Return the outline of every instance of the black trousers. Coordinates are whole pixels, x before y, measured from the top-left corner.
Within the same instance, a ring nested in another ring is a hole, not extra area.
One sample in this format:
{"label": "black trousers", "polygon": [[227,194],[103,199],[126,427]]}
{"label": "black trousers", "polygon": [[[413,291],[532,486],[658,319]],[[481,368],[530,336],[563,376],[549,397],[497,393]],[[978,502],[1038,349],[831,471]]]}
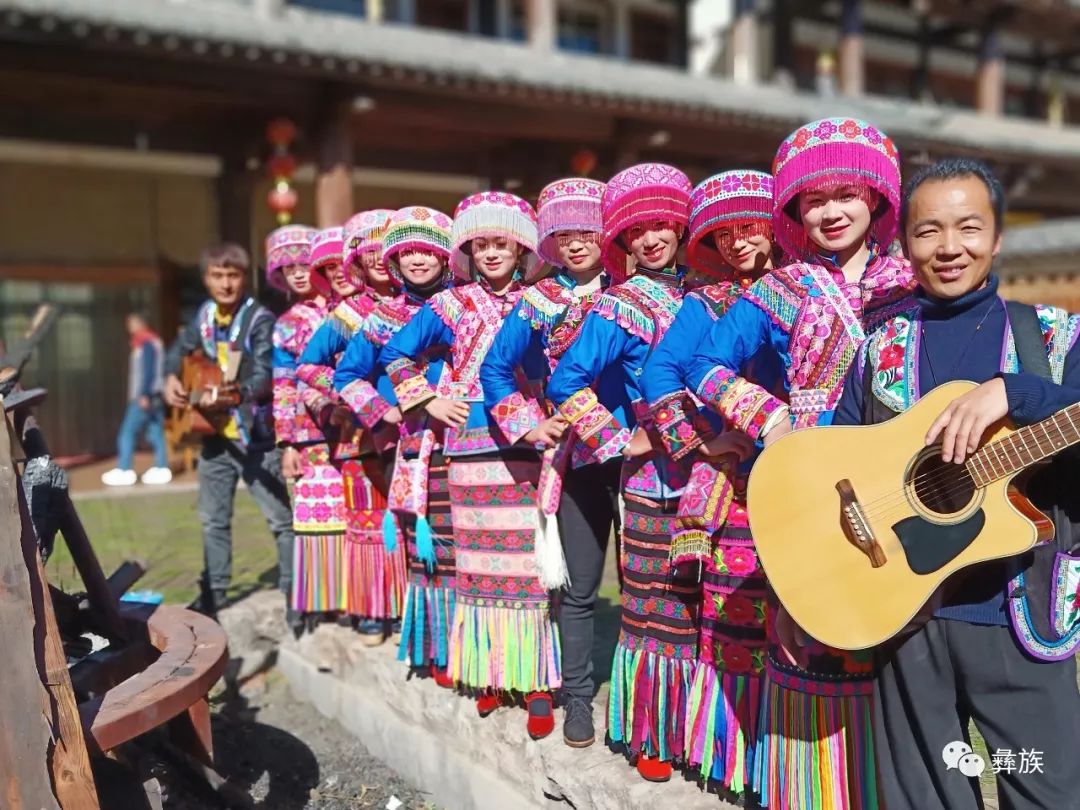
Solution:
{"label": "black trousers", "polygon": [[[955,620],[935,619],[892,650],[882,652],[875,690],[874,727],[881,788],[887,810],[966,810],[983,807],[977,780],[947,767],[942,754],[951,743],[968,741],[969,718],[986,741],[990,758],[984,762],[988,773],[998,766],[997,783],[1000,810],[1030,810],[1080,807],[1080,769],[1075,748],[1080,740],[1080,695],[1077,688],[1075,659],[1040,663],[1021,650],[1009,627],[977,625]],[[1012,752],[1012,761],[1002,756],[995,759],[995,753]]]}
{"label": "black trousers", "polygon": [[591,700],[596,690],[593,674],[594,617],[597,594],[601,583],[607,547],[612,528],[618,524],[618,500],[620,484],[621,460],[615,460],[600,465],[592,464],[567,472],[564,481],[558,516],[565,557],[571,584],[561,595],[558,618],[561,639],[563,691],[565,695]]}

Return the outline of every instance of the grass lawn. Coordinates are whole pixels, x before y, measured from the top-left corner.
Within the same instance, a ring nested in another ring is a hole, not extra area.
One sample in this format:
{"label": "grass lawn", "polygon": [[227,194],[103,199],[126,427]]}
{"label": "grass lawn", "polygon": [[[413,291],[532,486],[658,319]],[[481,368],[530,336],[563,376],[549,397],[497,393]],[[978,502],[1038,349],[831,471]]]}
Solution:
{"label": "grass lawn", "polygon": [[[107,576],[126,559],[137,558],[147,564],[148,572],[135,588],[160,591],[169,603],[190,603],[198,594],[198,579],[203,567],[201,530],[197,510],[197,492],[181,492],[78,500],[75,507]],[[233,578],[230,596],[236,597],[253,590],[276,586],[276,553],[272,537],[262,516],[250,495],[241,490],[236,497],[233,525]],[[81,580],[62,539],[58,538],[55,551],[47,566],[47,573],[51,583],[67,590],[82,590]]]}

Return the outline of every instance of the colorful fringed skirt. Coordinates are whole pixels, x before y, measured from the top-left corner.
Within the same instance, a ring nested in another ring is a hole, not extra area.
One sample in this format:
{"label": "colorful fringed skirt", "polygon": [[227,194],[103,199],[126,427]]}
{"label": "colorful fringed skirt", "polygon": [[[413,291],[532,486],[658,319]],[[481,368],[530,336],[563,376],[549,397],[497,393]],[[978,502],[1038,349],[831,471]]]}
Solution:
{"label": "colorful fringed skirt", "polygon": [[753,768],[753,786],[762,807],[779,810],[798,807],[844,810],[879,810],[879,801],[872,727],[873,656],[871,651],[840,651],[813,641],[802,650],[805,669],[782,661],[771,619],[778,603],[769,591],[767,619],[769,641],[765,681]]}
{"label": "colorful fringed skirt", "polygon": [[436,558],[435,566],[429,566],[419,558],[416,539],[416,520],[412,517],[397,517],[404,531],[408,573],[398,658],[414,667],[434,666],[444,669],[448,663],[448,641],[454,613],[455,595],[455,570],[454,543],[448,482],[448,464],[441,452],[435,451],[431,457],[428,478],[427,520],[430,526]]}
{"label": "colorful fringed skirt", "polygon": [[[669,563],[671,538],[675,528],[678,500],[659,503],[628,493],[624,495],[625,504],[620,565],[623,580],[621,632],[613,660],[607,730],[612,742],[624,744],[631,758],[642,752],[665,761],[684,759],[686,749],[686,713],[697,657],[698,621],[701,591],[696,571],[685,574]],[[624,465],[624,481],[634,465]]]}
{"label": "colorful fringed skirt", "polygon": [[743,497],[739,496],[729,505],[723,527],[713,536],[711,555],[706,559],[702,581],[703,593],[698,661],[691,691],[687,717],[687,762],[705,779],[718,782],[726,789],[741,795],[751,783],[766,658],[765,616],[767,599],[765,578],[754,550]]}
{"label": "colorful fringed skirt", "polygon": [[382,522],[386,506],[387,485],[382,463],[375,454],[345,461],[340,465],[344,484],[347,529],[341,571],[340,589],[344,600],[344,611],[370,620],[395,619],[401,616],[406,579],[404,550],[400,546],[392,552],[386,550],[383,540]]}
{"label": "colorful fringed skirt", "polygon": [[299,447],[303,472],[293,489],[294,540],[291,604],[294,610],[306,613],[328,613],[343,609],[344,600],[340,585],[341,562],[344,552],[346,526],[344,486],[340,470],[331,463],[329,445],[322,443]]}
{"label": "colorful fringed skirt", "polygon": [[539,581],[535,553],[537,518],[536,485],[540,469],[540,458],[530,450],[453,458],[450,464],[449,481],[457,566],[456,608],[450,642],[450,676],[465,687],[527,692],[553,690],[561,685],[560,648],[550,606],[550,594]]}

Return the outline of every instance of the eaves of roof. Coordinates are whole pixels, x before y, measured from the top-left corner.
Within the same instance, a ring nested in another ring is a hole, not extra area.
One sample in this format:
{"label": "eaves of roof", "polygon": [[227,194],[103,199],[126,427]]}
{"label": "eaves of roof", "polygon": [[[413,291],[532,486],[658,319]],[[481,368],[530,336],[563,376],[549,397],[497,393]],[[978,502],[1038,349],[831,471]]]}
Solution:
{"label": "eaves of roof", "polygon": [[569,103],[646,112],[665,112],[713,123],[730,121],[782,133],[808,120],[844,114],[868,120],[891,135],[906,152],[916,149],[990,154],[1001,159],[1080,163],[1080,127],[1056,127],[1018,118],[997,118],[891,98],[830,98],[771,85],[747,85],[716,77],[692,75],[678,69],[562,52],[543,52],[524,45],[443,31],[371,22],[339,15],[291,7],[276,15],[258,15],[247,0],[0,0],[7,26],[22,19],[47,31],[61,25],[99,28],[114,37],[126,35],[149,47],[163,44],[174,51],[190,44],[202,49],[212,45],[254,59],[271,59],[280,63],[296,57],[347,80],[350,74],[430,81],[435,84],[477,83],[495,87],[499,91],[565,95]]}

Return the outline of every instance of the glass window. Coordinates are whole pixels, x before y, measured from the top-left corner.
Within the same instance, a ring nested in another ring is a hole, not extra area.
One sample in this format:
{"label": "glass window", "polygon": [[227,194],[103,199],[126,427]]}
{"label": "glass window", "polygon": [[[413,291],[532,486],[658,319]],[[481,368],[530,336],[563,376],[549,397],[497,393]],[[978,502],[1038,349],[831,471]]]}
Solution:
{"label": "glass window", "polygon": [[570,51],[590,53],[599,53],[601,49],[601,16],[599,12],[591,9],[571,8],[561,7],[558,13],[558,46],[562,49]]}
{"label": "glass window", "polygon": [[366,0],[286,0],[292,5],[362,17],[366,16]]}
{"label": "glass window", "polygon": [[675,23],[673,18],[639,11],[633,11],[630,18],[630,59],[666,64],[674,63],[675,59],[674,48]]}
{"label": "glass window", "polygon": [[456,31],[468,31],[468,2],[464,0],[416,0],[415,6],[417,25]]}

